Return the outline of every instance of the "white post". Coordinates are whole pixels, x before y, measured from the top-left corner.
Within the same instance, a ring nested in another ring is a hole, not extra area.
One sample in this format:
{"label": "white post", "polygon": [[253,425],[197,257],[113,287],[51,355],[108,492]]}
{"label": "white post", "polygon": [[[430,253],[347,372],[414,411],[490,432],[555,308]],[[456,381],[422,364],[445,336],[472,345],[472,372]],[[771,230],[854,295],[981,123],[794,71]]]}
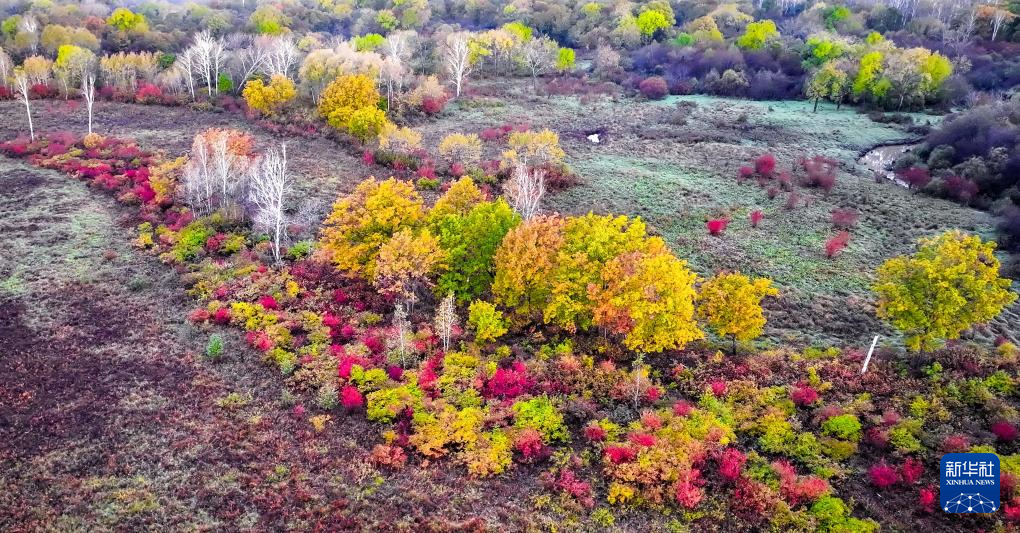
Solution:
{"label": "white post", "polygon": [[862,375],[866,373],[867,369],[876,346],[879,338],[878,334],[874,338],[865,360],[862,368],[860,372]]}

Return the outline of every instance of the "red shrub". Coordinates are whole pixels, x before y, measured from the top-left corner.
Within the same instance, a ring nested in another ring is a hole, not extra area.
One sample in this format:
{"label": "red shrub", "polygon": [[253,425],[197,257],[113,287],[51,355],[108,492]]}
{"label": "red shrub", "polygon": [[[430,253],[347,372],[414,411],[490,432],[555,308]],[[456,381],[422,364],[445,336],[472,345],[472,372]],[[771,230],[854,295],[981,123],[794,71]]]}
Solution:
{"label": "red shrub", "polygon": [[846,230],[855,226],[859,217],[859,213],[852,209],[834,209],[831,214],[831,220],[836,228]]}
{"label": "red shrub", "polygon": [[496,397],[504,399],[512,399],[529,391],[534,384],[534,380],[528,376],[527,368],[523,362],[519,361],[514,361],[511,366],[504,368],[498,368],[493,375],[485,385],[484,390],[484,394],[490,398]]}
{"label": "red shrub", "polygon": [[774,494],[764,483],[746,478],[739,478],[733,492],[733,503],[730,507],[732,511],[743,519],[755,523],[766,520],[776,503]]}
{"label": "red shrub", "polygon": [[210,317],[210,313],[204,308],[198,308],[189,313],[189,321],[196,323],[201,323],[207,321]]}
{"label": "red shrub", "polygon": [[662,77],[656,76],[652,76],[641,81],[638,87],[641,94],[646,98],[654,100],[660,99],[664,97],[668,94],[668,87],[667,83]]}
{"label": "red shrub", "polygon": [[923,511],[927,513],[931,513],[934,511],[934,507],[937,502],[936,494],[934,490],[929,488],[923,488],[919,490],[919,495],[918,502]]}
{"label": "red shrub", "polygon": [[219,324],[228,324],[231,319],[231,313],[229,309],[225,307],[221,307],[214,313],[213,318],[214,321]]}
{"label": "red shrub", "polygon": [[751,226],[756,228],[763,219],[764,217],[762,210],[755,210],[750,213],[749,217]]}
{"label": "red shrub", "polygon": [[694,509],[700,502],[703,497],[703,492],[695,483],[700,473],[698,470],[691,470],[690,479],[684,480],[677,483],[675,496],[679,504],[688,509]]}
{"label": "red shrub", "polygon": [[663,424],[662,418],[656,413],[652,411],[647,411],[641,414],[640,423],[646,428],[652,430],[656,430],[661,428]]}
{"label": "red shrub", "polygon": [[678,416],[683,417],[687,416],[692,411],[693,407],[690,403],[682,400],[675,402],[673,406],[673,411],[674,415]]}
{"label": "red shrub", "polygon": [[796,405],[803,406],[808,406],[814,403],[818,400],[819,396],[817,391],[809,385],[805,384],[799,384],[790,392],[791,399]]}
{"label": "red shrub", "polygon": [[517,437],[514,442],[514,446],[517,451],[521,453],[526,460],[532,460],[541,456],[544,447],[541,433],[536,430],[531,428],[526,428]]}
{"label": "red shrub", "polygon": [[279,308],[278,303],[273,296],[265,295],[267,296],[263,296],[259,299],[259,303],[265,310],[276,310]]}
{"label": "red shrub", "polygon": [[711,391],[716,397],[720,397],[726,394],[727,388],[727,383],[724,381],[715,381],[710,384]]}
{"label": "red shrub", "polygon": [[11,90],[7,87],[3,85],[0,85],[0,100],[8,100],[12,98],[13,94]]}
{"label": "red shrub", "polygon": [[353,325],[349,324],[344,324],[340,329],[340,335],[342,338],[349,339],[353,338],[356,334],[356,331]]}
{"label": "red shrub", "polygon": [[246,334],[247,342],[260,351],[266,352],[272,348],[274,343],[266,333],[261,331],[251,331]]}
{"label": "red shrub", "polygon": [[885,429],[876,427],[872,427],[865,431],[865,440],[872,446],[878,449],[885,449],[888,447],[890,440],[889,432]]}
{"label": "red shrub", "polygon": [[662,395],[662,391],[657,387],[653,386],[648,388],[645,392],[645,398],[648,403],[653,403],[659,400]]}
{"label": "red shrub", "polygon": [[911,458],[907,458],[901,467],[900,470],[901,475],[905,483],[910,484],[914,484],[919,481],[924,471],[923,464],[918,460]]}
{"label": "red shrub", "polygon": [[942,445],[942,451],[945,453],[964,453],[970,449],[970,442],[967,436],[958,434],[954,434],[946,437]]}
{"label": "red shrub", "polygon": [[306,413],[306,409],[302,404],[298,404],[293,407],[292,414],[295,418],[302,419]]}
{"label": "red shrub", "polygon": [[706,222],[706,226],[708,231],[711,235],[717,236],[721,234],[726,228],[728,224],[729,220],[725,218],[718,219],[711,219]]}
{"label": "red shrub", "polygon": [[966,178],[954,175],[943,180],[946,192],[950,197],[964,203],[968,203],[976,197],[979,191],[977,184]]}
{"label": "red shrub", "polygon": [[457,177],[463,176],[466,174],[466,170],[463,164],[459,163],[453,163],[450,167],[450,174]]}
{"label": "red shrub", "polygon": [[769,199],[775,199],[778,195],[780,191],[781,190],[777,187],[773,186],[767,189],[766,194]]}
{"label": "red shrub", "polygon": [[606,437],[606,431],[596,422],[590,422],[584,429],[584,435],[589,441],[596,442],[602,442]]}
{"label": "red shrub", "polygon": [[341,390],[340,399],[342,405],[345,409],[352,410],[360,408],[364,405],[364,398],[360,391],[355,387],[351,385],[347,385]]}
{"label": "red shrub", "polygon": [[1018,486],[1020,483],[1016,476],[1008,472],[1000,472],[1000,494],[1003,500],[1012,497],[1016,491]]}
{"label": "red shrub", "polygon": [[612,463],[617,464],[628,463],[632,461],[636,458],[636,452],[630,448],[621,446],[610,446],[605,449],[605,455]]}
{"label": "red shrub", "polygon": [[791,192],[788,196],[784,207],[788,210],[792,210],[797,208],[801,201],[801,195],[796,192]]}
{"label": "red shrub", "polygon": [[842,251],[847,245],[850,239],[850,234],[846,231],[841,231],[835,236],[827,240],[825,244],[825,252],[827,257],[831,259],[835,257],[842,252]]}
{"label": "red shrub", "polygon": [[754,173],[754,169],[749,166],[741,166],[738,171],[738,179],[742,180],[750,178]]}
{"label": "red shrub", "polygon": [[808,159],[803,159],[801,163],[805,173],[804,184],[810,187],[817,187],[823,189],[827,194],[835,186],[837,178],[836,173],[838,163],[836,160],[819,155]]}
{"label": "red shrub", "polygon": [[628,436],[628,440],[632,443],[638,446],[645,447],[650,447],[655,445],[657,441],[655,436],[647,433],[632,433]]}
{"label": "red shrub", "polygon": [[931,177],[928,170],[920,167],[911,167],[897,171],[897,174],[901,180],[907,184],[910,189],[918,189],[927,186],[931,181]]}
{"label": "red shrub", "polygon": [[555,488],[572,496],[585,508],[590,508],[594,507],[595,503],[590,484],[579,479],[572,469],[564,468],[559,471],[559,475],[554,484]]}
{"label": "red shrub", "polygon": [[1020,522],[1020,496],[1018,496],[1003,505],[1006,519],[1012,522]]}
{"label": "red shrub", "polygon": [[1018,436],[1018,431],[1015,425],[1007,421],[1004,420],[993,423],[990,430],[995,434],[998,440],[1005,442],[1013,442]]}
{"label": "red shrub", "polygon": [[486,128],[480,132],[479,137],[484,141],[495,141],[501,139],[506,136],[507,132],[501,128]]}
{"label": "red shrub", "polygon": [[369,462],[376,466],[384,467],[388,467],[395,470],[399,470],[405,466],[407,460],[407,456],[404,450],[399,446],[384,444],[376,444],[369,457]]}
{"label": "red shrub", "polygon": [[776,161],[774,156],[770,153],[766,153],[755,159],[754,164],[756,173],[763,177],[771,177],[776,167]]}
{"label": "red shrub", "polygon": [[382,338],[375,336],[366,336],[362,341],[365,346],[369,349],[372,354],[377,355],[383,352],[385,348],[385,344]]}
{"label": "red shrub", "polygon": [[429,115],[435,115],[440,113],[446,105],[447,99],[444,97],[424,97],[421,106],[423,112]]}
{"label": "red shrub", "polygon": [[871,483],[880,489],[885,489],[890,487],[899,481],[899,475],[894,468],[883,462],[871,467],[868,472]]}
{"label": "red shrub", "polygon": [[405,369],[395,365],[391,365],[386,368],[387,375],[391,380],[399,382],[402,378]]}
{"label": "red shrub", "polygon": [[362,155],[362,160],[364,164],[369,165],[375,165],[375,157],[374,153],[370,150],[365,150]]}
{"label": "red shrub", "polygon": [[727,448],[722,454],[719,461],[720,475],[726,480],[731,482],[737,480],[740,476],[744,465],[747,459],[746,455],[734,448]]}
{"label": "red shrub", "polygon": [[135,101],[144,104],[153,104],[161,102],[163,98],[163,94],[161,90],[158,86],[151,84],[141,84],[138,88],[135,94]]}
{"label": "red shrub", "polygon": [[45,83],[33,84],[29,89],[30,98],[37,99],[44,99],[56,96],[57,91]]}

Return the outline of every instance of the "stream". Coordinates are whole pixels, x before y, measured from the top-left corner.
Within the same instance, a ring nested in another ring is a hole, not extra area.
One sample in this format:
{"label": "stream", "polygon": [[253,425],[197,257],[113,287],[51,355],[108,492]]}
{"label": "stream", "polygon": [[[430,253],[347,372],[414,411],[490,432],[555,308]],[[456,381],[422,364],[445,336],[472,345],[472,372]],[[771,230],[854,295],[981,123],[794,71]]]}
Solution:
{"label": "stream", "polygon": [[908,184],[900,179],[890,168],[894,161],[901,155],[911,149],[919,145],[921,143],[912,143],[908,144],[895,144],[878,146],[866,152],[863,156],[859,158],[858,163],[902,187],[908,187]]}

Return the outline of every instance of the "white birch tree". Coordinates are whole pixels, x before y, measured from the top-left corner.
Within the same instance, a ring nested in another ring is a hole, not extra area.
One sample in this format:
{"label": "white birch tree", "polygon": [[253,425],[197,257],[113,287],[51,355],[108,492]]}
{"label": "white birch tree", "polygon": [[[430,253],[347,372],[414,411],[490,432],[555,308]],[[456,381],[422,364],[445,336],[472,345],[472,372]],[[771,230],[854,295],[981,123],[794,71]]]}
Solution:
{"label": "white birch tree", "polygon": [[461,93],[464,82],[470,72],[471,68],[470,41],[472,37],[470,33],[465,31],[450,33],[446,39],[443,54],[445,67],[455,86],[455,96],[459,97]]}
{"label": "white birch tree", "polygon": [[286,223],[285,202],[290,186],[287,171],[286,143],[278,150],[271,148],[264,153],[258,164],[252,166],[249,184],[249,198],[255,208],[254,220],[257,226],[267,231],[272,241],[274,262],[281,263],[281,245],[286,237]]}
{"label": "white birch tree", "polygon": [[33,142],[35,140],[33,123],[30,105],[30,98],[29,89],[31,84],[28,77],[23,70],[19,68],[15,68],[14,73],[14,81],[19,97],[25,106],[30,133],[30,138]]}

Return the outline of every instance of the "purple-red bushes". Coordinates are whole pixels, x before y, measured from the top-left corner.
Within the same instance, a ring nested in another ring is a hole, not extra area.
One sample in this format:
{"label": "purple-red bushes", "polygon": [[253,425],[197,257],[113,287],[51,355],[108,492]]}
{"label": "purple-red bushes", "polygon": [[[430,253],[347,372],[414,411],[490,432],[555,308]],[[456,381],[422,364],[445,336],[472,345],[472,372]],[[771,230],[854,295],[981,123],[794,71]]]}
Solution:
{"label": "purple-red bushes", "polygon": [[900,473],[904,482],[909,485],[914,484],[919,481],[923,474],[924,470],[923,464],[919,461],[913,458],[907,458],[900,468]]}
{"label": "purple-red bushes", "polygon": [[749,217],[750,223],[752,227],[757,228],[760,222],[763,220],[764,216],[763,212],[760,210],[755,210],[750,213]]}
{"label": "purple-red bushes", "polygon": [[767,178],[771,178],[776,166],[776,160],[773,154],[769,153],[766,153],[756,158],[754,162],[755,172],[761,176]]}
{"label": "purple-red bushes", "polygon": [[737,480],[740,476],[747,459],[746,455],[734,448],[728,448],[720,455],[719,463],[720,475],[726,480],[731,482]]}
{"label": "purple-red bushes", "polygon": [[817,187],[822,189],[828,194],[835,185],[837,178],[836,172],[838,167],[838,162],[834,159],[818,155],[811,158],[806,158],[801,160],[801,165],[805,173],[803,180],[803,184],[810,187]]}
{"label": "purple-red bushes", "polygon": [[139,86],[135,94],[135,101],[142,104],[151,104],[162,103],[164,96],[161,89],[155,85],[146,83]]}
{"label": "purple-red bushes", "polygon": [[883,462],[881,462],[869,468],[868,473],[871,483],[880,489],[885,489],[890,487],[897,483],[900,477],[896,469]]}
{"label": "purple-red bushes", "polygon": [[340,398],[341,404],[345,409],[352,410],[360,408],[364,405],[364,398],[359,390],[355,387],[351,385],[346,385],[341,391]]}
{"label": "purple-red bushes", "polygon": [[826,241],[824,245],[826,257],[831,259],[839,255],[848,244],[850,240],[850,234],[846,231],[840,231],[839,233]]}
{"label": "purple-red bushes", "polygon": [[831,219],[834,226],[839,229],[848,230],[855,226],[859,217],[859,213],[855,210],[847,208],[843,208],[839,209],[834,209],[831,213]]}
{"label": "purple-red bushes", "polygon": [[808,406],[814,403],[818,400],[819,396],[818,392],[814,388],[806,384],[802,383],[794,387],[790,394],[792,401],[799,406]]}
{"label": "purple-red bushes", "polygon": [[484,394],[488,397],[493,397],[505,399],[512,399],[529,391],[534,384],[534,380],[529,376],[526,365],[520,361],[515,361],[507,367],[498,368],[485,385],[484,390]]}
{"label": "purple-red bushes", "polygon": [[710,235],[717,236],[721,234],[726,228],[728,224],[729,220],[725,218],[720,218],[718,219],[711,219],[706,222],[706,227]]}
{"label": "purple-red bushes", "polygon": [[656,100],[665,97],[668,93],[668,84],[664,78],[657,76],[652,76],[641,81],[638,87],[641,94],[646,98]]}
{"label": "purple-red bushes", "polygon": [[738,170],[738,179],[743,180],[751,178],[754,174],[754,170],[752,167],[744,165],[746,166],[741,166]]}
{"label": "purple-red bushes", "polygon": [[918,189],[923,188],[929,184],[932,178],[928,170],[921,167],[910,167],[896,172],[898,176],[903,182],[907,184],[909,189]]}
{"label": "purple-red bushes", "polygon": [[946,193],[949,197],[966,204],[973,200],[977,195],[979,191],[978,185],[972,181],[962,176],[954,175],[946,178],[943,181]]}
{"label": "purple-red bushes", "polygon": [[1018,431],[1015,425],[1007,421],[1004,420],[993,423],[990,429],[997,439],[1004,442],[1011,442],[1017,439],[1018,435]]}

